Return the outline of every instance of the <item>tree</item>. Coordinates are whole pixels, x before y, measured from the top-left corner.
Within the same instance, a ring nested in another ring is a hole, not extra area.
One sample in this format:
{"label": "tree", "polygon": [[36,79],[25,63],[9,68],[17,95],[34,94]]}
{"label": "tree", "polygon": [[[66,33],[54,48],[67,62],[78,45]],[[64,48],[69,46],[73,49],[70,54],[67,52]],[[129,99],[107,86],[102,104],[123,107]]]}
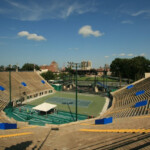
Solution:
{"label": "tree", "polygon": [[56,76],[53,72],[49,71],[47,72],[41,74],[41,75],[44,79],[48,81],[48,80],[52,80],[56,79]]}
{"label": "tree", "polygon": [[150,65],[149,61],[149,59],[148,61],[145,57],[141,56],[137,56],[139,57],[134,57],[132,60],[131,66],[132,68],[132,74],[135,76],[131,77],[136,80],[142,78],[143,77],[145,72],[147,71],[148,65],[149,63]]}
{"label": "tree", "polygon": [[5,68],[2,64],[0,67],[0,71],[4,71],[5,69]]}
{"label": "tree", "polygon": [[110,66],[110,69],[112,73],[112,76],[118,76],[119,78],[119,74],[121,71],[122,65],[121,60],[122,62],[121,58],[115,58],[117,59],[113,60]]}
{"label": "tree", "polygon": [[68,72],[69,75],[71,75],[75,74],[75,71],[70,67],[65,67],[65,72]]}
{"label": "tree", "polygon": [[6,67],[6,71],[15,71],[16,70],[13,66],[15,65],[12,66],[11,64]]}
{"label": "tree", "polygon": [[135,57],[131,59],[125,59],[117,58],[114,60],[112,62],[110,66],[110,70],[111,70],[113,76],[116,76],[122,78],[120,77],[126,78],[135,80],[139,79],[143,77],[145,72],[150,71],[150,61],[146,59],[146,58],[142,56],[137,56],[139,57]]}
{"label": "tree", "polygon": [[40,67],[39,66],[35,64],[25,63],[22,67],[22,69],[20,70],[27,71],[33,71],[35,67],[36,70],[40,70]]}
{"label": "tree", "polygon": [[62,72],[58,75],[59,79],[64,79],[66,77],[66,73]]}

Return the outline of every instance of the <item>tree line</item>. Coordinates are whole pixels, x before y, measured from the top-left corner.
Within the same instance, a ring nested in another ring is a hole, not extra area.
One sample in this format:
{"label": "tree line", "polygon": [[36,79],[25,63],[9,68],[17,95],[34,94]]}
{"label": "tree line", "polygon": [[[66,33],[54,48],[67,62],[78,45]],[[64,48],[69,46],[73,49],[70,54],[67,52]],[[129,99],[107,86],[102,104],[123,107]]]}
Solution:
{"label": "tree line", "polygon": [[[138,57],[130,58],[117,58],[112,61],[110,65],[110,71],[112,72],[112,76],[120,78],[126,78],[129,80],[131,79],[135,81],[136,80],[140,79],[145,76],[144,75],[145,72],[150,72],[150,60],[145,58],[146,57],[140,56],[136,56]],[[16,65],[10,65],[6,66],[6,67],[1,65],[0,67],[0,71],[15,71],[17,67],[19,71],[33,71],[34,69],[39,70],[40,70],[40,67],[38,65],[30,63],[25,63],[21,68]],[[67,73],[68,76],[72,76],[75,75],[75,71],[68,67],[68,68],[65,69],[65,71],[58,74],[54,73],[50,71],[41,74],[46,80],[57,79],[64,79],[66,75],[66,73],[65,72],[69,72]],[[92,70],[93,73],[94,71],[96,75],[96,70]],[[81,72],[78,72],[78,76],[80,73]]]}
{"label": "tree line", "polygon": [[11,65],[5,66],[1,65],[0,67],[0,71],[15,71],[17,69],[20,71],[33,71],[34,69],[39,70],[40,70],[40,67],[38,65],[30,63],[25,63],[21,68],[16,65]]}
{"label": "tree line", "polygon": [[125,78],[134,80],[134,81],[142,78],[143,77],[144,77],[145,72],[150,72],[150,60],[149,60],[142,56],[138,56],[130,59],[124,58],[117,58],[114,60],[112,62],[110,66],[110,71],[112,72],[112,76],[118,77],[121,78]]}
{"label": "tree line", "polygon": [[[0,67],[0,71],[16,71],[17,68],[18,70],[19,71],[34,71],[34,69],[36,70],[40,70],[40,67],[36,64],[29,63],[25,63],[21,68],[16,65],[9,65],[5,67],[6,66],[1,65]],[[63,77],[66,76],[66,75],[65,73],[61,73],[57,74],[50,71],[46,72],[45,72],[40,75],[46,80],[50,80],[61,79],[65,78]]]}

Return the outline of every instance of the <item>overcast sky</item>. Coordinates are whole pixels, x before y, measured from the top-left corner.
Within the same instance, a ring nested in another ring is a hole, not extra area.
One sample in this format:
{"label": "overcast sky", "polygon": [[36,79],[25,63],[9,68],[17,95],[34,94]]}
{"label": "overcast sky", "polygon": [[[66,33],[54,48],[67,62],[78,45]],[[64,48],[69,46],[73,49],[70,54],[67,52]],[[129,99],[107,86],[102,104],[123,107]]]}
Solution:
{"label": "overcast sky", "polygon": [[150,0],[0,0],[0,65],[17,64],[21,66],[25,63],[35,63],[39,65],[49,64],[54,60],[58,63],[60,67],[67,65],[68,61],[78,62],[90,60],[92,61],[92,65],[97,68],[104,65],[105,63],[110,64],[116,57],[125,58],[131,58],[137,56],[144,56],[149,59],[150,57]]}

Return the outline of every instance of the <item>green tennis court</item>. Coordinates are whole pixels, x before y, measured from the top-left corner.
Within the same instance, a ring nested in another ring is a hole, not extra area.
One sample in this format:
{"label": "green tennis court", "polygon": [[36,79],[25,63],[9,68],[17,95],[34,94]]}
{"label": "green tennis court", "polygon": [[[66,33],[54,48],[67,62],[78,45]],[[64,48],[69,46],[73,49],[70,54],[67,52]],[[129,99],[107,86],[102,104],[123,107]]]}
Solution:
{"label": "green tennis court", "polygon": [[[76,102],[74,99],[61,97],[51,97],[53,98],[48,98],[46,101],[46,102],[58,104],[65,104],[65,103],[70,105],[75,106]],[[86,100],[84,100],[78,99],[78,106],[83,107],[88,107],[91,102],[92,101]]]}
{"label": "green tennis court", "polygon": [[[56,92],[56,93],[48,95],[44,97],[39,98],[33,101],[26,103],[30,105],[36,106],[44,102],[52,103],[57,105],[57,110],[61,111],[70,112],[69,108],[68,107],[65,103],[69,102],[69,105],[72,113],[75,113],[76,111],[75,105],[74,105],[76,101],[76,97],[75,93],[67,92]],[[105,98],[99,95],[89,94],[82,93],[78,93],[78,114],[81,114],[91,116],[95,116],[95,117],[99,115],[105,103]],[[58,100],[55,99],[57,98]],[[54,99],[56,100],[53,100]],[[70,104],[71,103],[73,104]]]}

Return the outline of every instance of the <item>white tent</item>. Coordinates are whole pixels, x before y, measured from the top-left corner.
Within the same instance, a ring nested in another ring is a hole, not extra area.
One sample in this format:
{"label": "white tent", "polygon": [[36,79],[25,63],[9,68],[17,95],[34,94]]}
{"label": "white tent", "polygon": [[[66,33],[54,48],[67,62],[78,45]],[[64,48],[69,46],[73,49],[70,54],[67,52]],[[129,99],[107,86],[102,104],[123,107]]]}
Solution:
{"label": "white tent", "polygon": [[40,111],[48,112],[50,110],[56,107],[57,105],[52,104],[48,103],[43,103],[37,106],[32,108],[32,109]]}

